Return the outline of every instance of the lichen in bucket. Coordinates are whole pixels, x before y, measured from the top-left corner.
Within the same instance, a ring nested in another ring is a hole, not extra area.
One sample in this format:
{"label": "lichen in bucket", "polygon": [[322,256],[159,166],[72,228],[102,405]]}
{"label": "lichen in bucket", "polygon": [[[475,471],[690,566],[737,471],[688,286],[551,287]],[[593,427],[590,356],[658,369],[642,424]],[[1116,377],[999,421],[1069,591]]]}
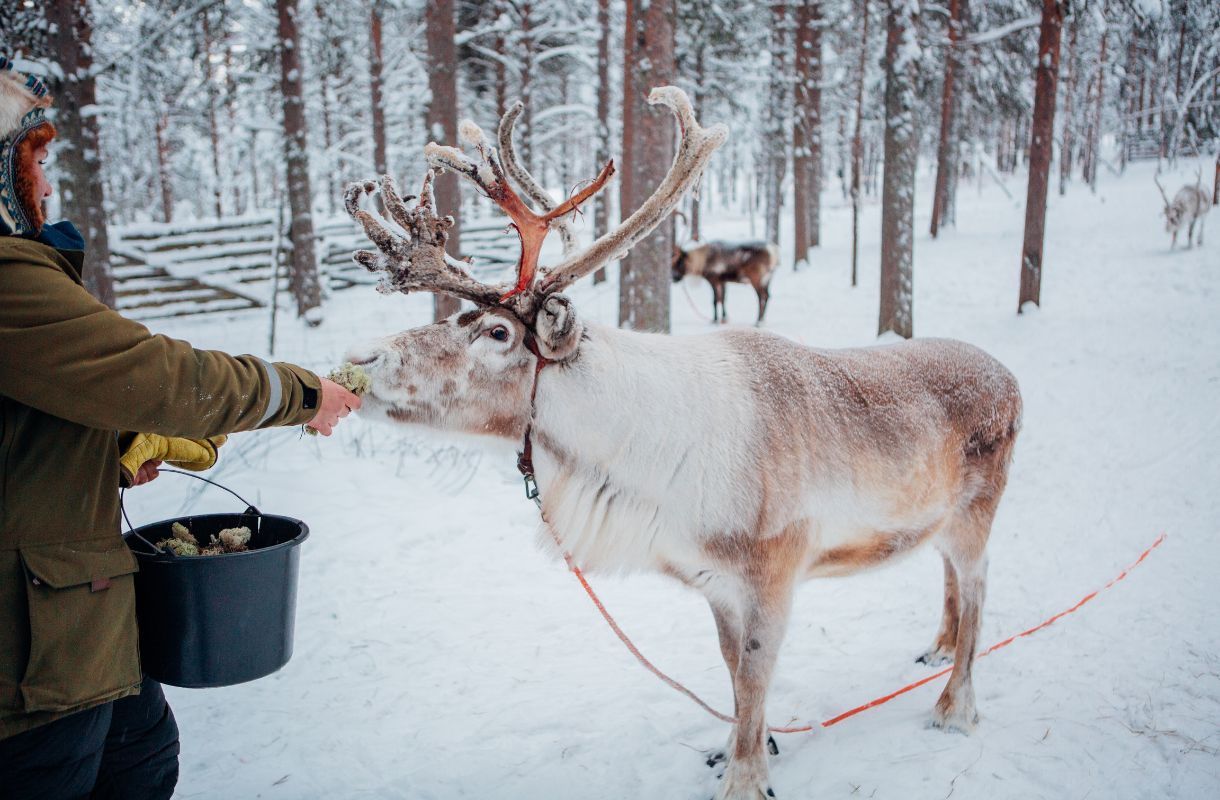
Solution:
{"label": "lichen in bucket", "polygon": [[177,556],[204,556],[243,552],[248,550],[252,533],[250,529],[244,526],[226,529],[212,536],[208,545],[200,547],[198,541],[182,523],[174,522],[171,527],[172,536],[155,543],[158,549],[171,551]]}

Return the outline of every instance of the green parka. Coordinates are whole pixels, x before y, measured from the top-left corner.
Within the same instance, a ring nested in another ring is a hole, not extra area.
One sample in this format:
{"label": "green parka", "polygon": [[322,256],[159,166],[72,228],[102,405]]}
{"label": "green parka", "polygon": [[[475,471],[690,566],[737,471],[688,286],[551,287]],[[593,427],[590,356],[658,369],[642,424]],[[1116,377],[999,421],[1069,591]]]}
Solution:
{"label": "green parka", "polygon": [[137,431],[196,438],[308,421],[315,415],[320,383],[316,375],[293,365],[194,349],[187,343],[151,333],[142,325],[124,318],[86,293],[81,282],[82,252],[60,251],[28,239],[0,235],[0,740],[79,710],[136,693],[141,683],[133,579],[138,564],[120,537],[118,431]]}

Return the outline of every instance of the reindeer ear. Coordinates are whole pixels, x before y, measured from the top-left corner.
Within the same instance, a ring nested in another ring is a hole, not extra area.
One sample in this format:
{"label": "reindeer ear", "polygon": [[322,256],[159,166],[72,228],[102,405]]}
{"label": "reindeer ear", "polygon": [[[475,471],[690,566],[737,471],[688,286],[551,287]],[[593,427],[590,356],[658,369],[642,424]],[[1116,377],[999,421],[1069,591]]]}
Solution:
{"label": "reindeer ear", "polygon": [[540,351],[544,357],[556,361],[564,361],[574,356],[579,346],[583,333],[583,326],[578,319],[571,300],[562,294],[553,294],[546,298],[538,312],[535,323],[536,338]]}

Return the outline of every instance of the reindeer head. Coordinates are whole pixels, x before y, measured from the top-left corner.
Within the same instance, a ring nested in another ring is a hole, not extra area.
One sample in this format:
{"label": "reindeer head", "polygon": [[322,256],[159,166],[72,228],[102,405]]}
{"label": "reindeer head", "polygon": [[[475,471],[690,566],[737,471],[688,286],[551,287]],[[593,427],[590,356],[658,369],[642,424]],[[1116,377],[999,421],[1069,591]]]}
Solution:
{"label": "reindeer head", "polygon": [[673,254],[671,260],[671,276],[674,283],[680,282],[686,274],[688,253],[682,247],[675,245],[673,249]]}
{"label": "reindeer head", "polygon": [[[382,276],[378,291],[406,293],[419,290],[443,293],[474,303],[476,308],[435,323],[353,348],[346,359],[364,366],[373,380],[361,410],[397,421],[518,439],[529,422],[535,371],[543,363],[568,361],[578,356],[583,329],[569,299],[560,292],[583,276],[624,255],[667,216],[700,175],[712,153],[728,136],[723,124],[704,129],[695,118],[686,94],[673,86],[652,90],[648,102],[668,106],[676,117],[682,136],[674,162],[653,195],[634,213],[583,251],[577,251],[567,217],[602,188],[615,170],[611,161],[589,185],[558,205],[517,162],[512,143],[512,126],[524,107],[517,102],[499,123],[499,154],[476,124],[465,120],[460,127],[461,138],[477,152],[476,161],[457,148],[430,143],[424,149],[430,167],[414,206],[399,196],[389,176],[381,178],[380,195],[386,212],[405,235],[390,231],[375,215],[359,206],[361,198],[378,190],[373,181],[351,184],[344,193],[347,212],[360,223],[380,252],[357,251],[353,259]],[[436,214],[432,185],[434,171],[448,169],[466,177],[507,214],[522,243],[516,281],[512,286],[482,284],[471,275],[466,264],[449,256],[444,249],[453,218]],[[561,233],[565,258],[550,269],[539,269],[538,258],[545,237],[553,227]],[[508,176],[538,208],[536,212],[510,185]]]}

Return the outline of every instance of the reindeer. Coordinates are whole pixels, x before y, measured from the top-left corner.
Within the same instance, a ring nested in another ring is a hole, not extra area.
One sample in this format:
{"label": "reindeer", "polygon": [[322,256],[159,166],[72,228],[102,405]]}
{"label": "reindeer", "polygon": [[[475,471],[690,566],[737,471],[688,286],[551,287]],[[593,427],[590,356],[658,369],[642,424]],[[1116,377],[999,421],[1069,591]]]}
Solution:
{"label": "reindeer", "polygon": [[1199,223],[1198,245],[1203,245],[1203,235],[1204,219],[1211,205],[1206,192],[1201,187],[1201,172],[1195,186],[1185,185],[1181,187],[1171,203],[1155,174],[1154,179],[1164,201],[1164,207],[1162,213],[1166,220],[1166,231],[1172,233],[1171,250],[1176,246],[1176,239],[1181,228],[1189,222],[1187,242],[1187,249],[1193,248],[1193,235],[1196,222]]}
{"label": "reindeer", "polygon": [[725,296],[727,282],[749,283],[755,289],[759,305],[758,325],[763,322],[769,297],[769,283],[779,260],[778,247],[762,242],[745,242],[741,243],[709,242],[685,248],[676,246],[671,267],[673,281],[677,283],[687,276],[701,276],[707,280],[713,291],[713,322],[727,323]]}
{"label": "reindeer", "polygon": [[[464,122],[460,134],[478,157],[430,142],[424,150],[430,166],[418,201],[409,208],[386,176],[379,191],[386,213],[406,234],[394,233],[359,203],[378,188],[372,181],[349,185],[344,204],[379,250],[356,252],[354,259],[382,276],[380,290],[443,292],[476,305],[447,319],[352,348],[346,358],[365,367],[372,380],[360,413],[396,422],[492,436],[522,445],[518,464],[541,511],[540,544],[590,572],[658,571],[700,591],[709,603],[736,700],[736,721],[722,758],[727,762],[716,799],[739,800],[772,797],[767,764],[766,697],[797,584],[814,577],[845,575],[882,565],[929,543],[943,554],[945,599],[939,630],[920,662],[956,664],[933,710],[932,725],[968,733],[978,721],[971,677],[986,582],[986,547],[1019,427],[1021,400],[1016,380],[999,362],[969,344],[948,340],[926,340],[847,350],[815,349],[754,329],[683,337],[641,333],[583,322],[563,289],[626,252],[667,216],[727,136],[725,126],[701,127],[681,89],[654,88],[648,102],[670,107],[682,136],[672,165],[651,197],[617,227],[578,252],[565,217],[604,186],[615,166],[610,161],[588,188],[557,204],[517,162],[510,134],[520,103],[501,120],[498,153],[475,124]],[[434,169],[464,175],[508,214],[523,241],[515,285],[485,285],[445,252],[446,231],[454,221],[437,213],[431,187]],[[561,232],[566,256],[551,269],[539,270],[536,257],[550,228]],[[509,185],[508,174],[533,203],[532,207]]]}

